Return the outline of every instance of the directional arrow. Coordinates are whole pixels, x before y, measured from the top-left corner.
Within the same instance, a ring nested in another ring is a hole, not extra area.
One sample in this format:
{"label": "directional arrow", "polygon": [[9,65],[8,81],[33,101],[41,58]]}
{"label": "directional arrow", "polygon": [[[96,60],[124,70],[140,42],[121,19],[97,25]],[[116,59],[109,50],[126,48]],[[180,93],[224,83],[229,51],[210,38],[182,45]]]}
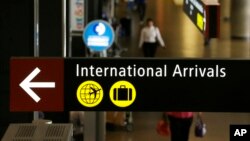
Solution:
{"label": "directional arrow", "polygon": [[31,82],[34,78],[35,77],[39,74],[41,70],[37,67],[18,85],[34,100],[34,101],[38,103],[41,99],[31,88],[55,88],[55,82]]}

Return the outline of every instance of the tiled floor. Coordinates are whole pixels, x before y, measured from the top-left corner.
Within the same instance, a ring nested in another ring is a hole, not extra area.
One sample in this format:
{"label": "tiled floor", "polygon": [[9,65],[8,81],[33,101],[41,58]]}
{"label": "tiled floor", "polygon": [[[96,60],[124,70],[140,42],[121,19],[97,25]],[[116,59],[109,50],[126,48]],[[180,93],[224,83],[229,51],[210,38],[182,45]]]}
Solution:
{"label": "tiled floor", "polygon": [[[201,34],[183,12],[182,7],[177,5],[171,0],[148,0],[147,17],[151,17],[155,19],[157,25],[160,29],[163,37],[167,45],[167,49],[159,49],[157,52],[157,57],[164,58],[220,58],[225,59],[234,58],[249,59],[250,55],[250,40],[232,40],[230,37],[230,22],[223,19],[228,17],[228,11],[229,5],[228,0],[220,0],[222,5],[221,16],[221,34],[219,39],[212,39],[210,45],[211,46],[204,47],[204,41]],[[133,112],[134,125],[134,129],[132,132],[120,131],[107,131],[107,141],[168,141],[169,138],[158,136],[155,130],[156,124],[161,114],[157,112]],[[207,125],[207,135],[202,139],[194,137],[193,126],[190,133],[190,141],[229,141],[229,124],[250,124],[250,113],[203,113],[204,119]],[[121,55],[124,57],[141,57],[142,55],[141,51],[138,47],[138,42],[139,32],[141,28],[138,17],[134,11],[130,16],[132,20],[132,33],[131,37],[122,39],[121,45],[129,50]],[[121,7],[125,6],[120,3],[117,16],[124,16],[127,12]]]}

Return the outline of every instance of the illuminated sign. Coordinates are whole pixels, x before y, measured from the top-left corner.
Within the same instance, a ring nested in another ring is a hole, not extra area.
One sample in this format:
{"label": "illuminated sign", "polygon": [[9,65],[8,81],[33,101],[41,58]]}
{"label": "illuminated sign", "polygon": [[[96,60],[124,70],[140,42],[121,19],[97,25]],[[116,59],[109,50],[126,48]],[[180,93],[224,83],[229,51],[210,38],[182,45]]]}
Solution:
{"label": "illuminated sign", "polygon": [[76,111],[193,111],[236,112],[250,112],[249,91],[249,84],[245,82],[250,80],[250,60],[237,60],[186,59],[144,59],[122,58],[25,58],[11,58],[10,63],[10,112],[44,111],[49,112]]}
{"label": "illuminated sign", "polygon": [[96,20],[88,24],[85,29],[83,34],[83,38],[84,42],[89,49],[93,51],[97,51],[98,52],[106,50],[113,44],[114,40],[114,33],[113,29],[110,24],[104,21],[100,20]]}
{"label": "illuminated sign", "polygon": [[205,37],[210,38],[215,38],[219,37],[220,29],[220,5],[219,3],[211,2],[210,3],[202,1],[203,0],[184,0],[183,9],[186,14],[196,26],[204,35]]}

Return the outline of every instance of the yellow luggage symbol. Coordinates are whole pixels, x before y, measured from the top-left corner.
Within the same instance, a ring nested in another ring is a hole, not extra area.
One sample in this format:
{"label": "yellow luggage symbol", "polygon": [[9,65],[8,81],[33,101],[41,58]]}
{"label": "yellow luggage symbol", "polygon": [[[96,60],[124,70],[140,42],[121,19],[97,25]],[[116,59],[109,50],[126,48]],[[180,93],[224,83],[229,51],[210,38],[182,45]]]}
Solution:
{"label": "yellow luggage symbol", "polygon": [[136,90],[135,88],[130,82],[126,81],[119,81],[115,83],[114,83],[110,89],[110,98],[113,104],[114,104],[119,107],[127,107],[131,105],[135,100],[136,96]]}
{"label": "yellow luggage symbol", "polygon": [[132,88],[126,88],[126,87],[125,85],[121,85],[120,88],[115,88],[114,91],[114,97],[113,99],[117,101],[117,100],[120,101],[131,101],[132,99]]}

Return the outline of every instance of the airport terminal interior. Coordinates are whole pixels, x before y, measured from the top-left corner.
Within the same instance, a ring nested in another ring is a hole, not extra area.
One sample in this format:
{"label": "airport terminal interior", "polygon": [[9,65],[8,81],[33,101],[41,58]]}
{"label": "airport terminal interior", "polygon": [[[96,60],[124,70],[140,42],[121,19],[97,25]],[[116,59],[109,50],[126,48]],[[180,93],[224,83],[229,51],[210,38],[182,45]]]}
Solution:
{"label": "airport terminal interior", "polygon": [[[158,49],[156,56],[160,58],[201,58],[208,59],[212,58],[214,59],[218,58],[227,59],[233,58],[244,59],[249,59],[250,55],[250,40],[232,39],[230,25],[231,27],[230,14],[230,0],[219,0],[221,7],[221,13],[220,28],[221,26],[220,38],[216,39],[211,39],[209,46],[204,45],[204,38],[190,20],[184,13],[181,5],[183,1],[173,0],[148,0],[146,16],[154,19],[161,32],[163,38],[166,44],[166,49]],[[140,141],[145,140],[151,141],[170,140],[170,138],[159,136],[156,131],[156,124],[162,114],[159,112],[136,112],[133,114],[134,122],[134,129],[132,132],[116,131],[117,132],[109,131],[107,133],[107,141]],[[203,138],[198,138],[194,136],[194,123],[191,128],[190,137],[190,141],[229,141],[229,133],[227,132],[230,124],[249,124],[250,120],[250,114],[246,113],[226,113],[220,112],[216,113],[210,112],[203,113],[203,117],[207,125],[207,135]],[[139,34],[142,26],[137,13],[132,11],[129,15],[132,19],[132,34],[129,38],[122,39],[123,45],[125,47],[129,50],[121,55],[127,57],[143,57],[142,51],[138,47]],[[126,9],[118,9],[118,14],[127,14]]]}
{"label": "airport terminal interior", "polygon": [[[127,36],[119,36],[117,42],[118,49],[110,50],[106,51],[114,57],[143,58],[143,53],[139,46],[140,31],[145,24],[145,19],[152,18],[159,29],[167,48],[158,48],[156,54],[156,58],[172,59],[173,58],[180,58],[219,59],[250,59],[250,18],[249,11],[245,21],[248,24],[243,24],[232,21],[232,13],[237,12],[232,10],[232,4],[234,0],[218,0],[221,6],[220,13],[220,34],[218,38],[211,38],[209,43],[205,44],[204,36],[202,34],[183,11],[183,0],[147,0],[146,12],[143,24],[139,18],[139,14],[135,5],[129,5],[129,0],[105,0],[105,2],[110,1],[114,2],[114,13],[113,18],[117,21],[124,17],[129,19],[130,34]],[[162,112],[158,111],[143,112],[137,111],[130,114],[132,121],[132,129],[129,130],[124,126],[120,124],[116,125],[106,125],[109,127],[105,132],[105,141],[170,141],[170,137],[159,136],[156,131],[156,125],[160,118]],[[213,111],[207,112],[200,111],[207,128],[207,134],[202,138],[195,137],[194,130],[195,117],[191,128],[189,141],[229,141],[229,130],[230,124],[250,124],[250,113],[214,112]],[[20,30],[25,33],[18,33],[19,26],[9,27],[7,30],[2,27],[6,27],[5,18],[12,22],[19,22],[13,20],[5,15],[5,10],[1,10],[2,6],[0,6],[0,31],[3,31],[0,36],[0,48],[4,48],[5,52],[0,51],[1,57],[1,75],[0,79],[4,78],[8,82],[8,59],[12,56],[23,56],[32,54],[33,50],[27,47],[23,51],[21,47],[11,47],[19,44],[10,42],[21,41],[11,38],[10,34],[16,34],[16,36],[30,35],[21,29]],[[9,96],[0,95],[0,110],[7,114],[0,114],[0,126],[1,130],[0,139],[3,135],[10,123],[27,122],[32,120],[29,113],[16,113],[18,114],[9,113],[9,104],[3,104]],[[45,40],[61,40],[62,32],[59,32],[61,36],[51,33],[48,38],[41,39],[41,47],[46,45],[50,47],[56,45],[63,46],[62,43],[55,43],[51,41],[52,46]],[[57,115],[62,117],[57,117],[51,113],[45,113],[46,119],[50,119],[59,122],[66,117],[75,116],[65,112]],[[61,46],[54,49],[45,48],[40,52],[45,56],[54,56],[50,51],[55,52],[55,56],[60,56],[62,51],[57,52],[56,49],[62,50]],[[50,30],[45,28],[44,33],[41,28],[41,37],[46,37],[51,32],[62,29],[54,24],[55,28]],[[75,39],[74,46],[78,46],[84,52],[81,39]],[[238,33],[231,28],[233,26],[245,28],[243,31],[247,33]],[[1,93],[9,93],[8,84],[1,88]],[[24,45],[33,46],[32,38],[25,41]],[[20,26],[24,26],[28,29],[33,23],[25,24],[20,21]],[[250,8],[250,3],[246,0],[240,0],[246,2],[245,7]],[[50,26],[49,22],[43,22],[41,26]],[[57,23],[61,24],[61,19],[56,16]],[[81,52],[81,50],[71,51],[79,56],[76,52]],[[125,112],[112,112],[118,114],[125,114]],[[84,115],[80,117],[84,125]],[[54,7],[50,7],[47,11],[52,11]],[[32,16],[33,9],[28,12]],[[44,15],[49,14],[43,9]],[[19,0],[16,5],[22,5]],[[10,36],[5,38],[3,33]],[[243,14],[238,12],[240,18]],[[17,17],[17,20],[22,20],[22,18]],[[19,117],[23,120],[14,119]],[[30,18],[23,18],[25,21]],[[40,6],[45,7],[45,4]],[[13,10],[13,7],[8,7]],[[4,82],[1,79],[1,84]],[[81,139],[77,138],[76,141]],[[26,8],[18,10],[24,10]],[[34,29],[29,29],[30,31]]]}

